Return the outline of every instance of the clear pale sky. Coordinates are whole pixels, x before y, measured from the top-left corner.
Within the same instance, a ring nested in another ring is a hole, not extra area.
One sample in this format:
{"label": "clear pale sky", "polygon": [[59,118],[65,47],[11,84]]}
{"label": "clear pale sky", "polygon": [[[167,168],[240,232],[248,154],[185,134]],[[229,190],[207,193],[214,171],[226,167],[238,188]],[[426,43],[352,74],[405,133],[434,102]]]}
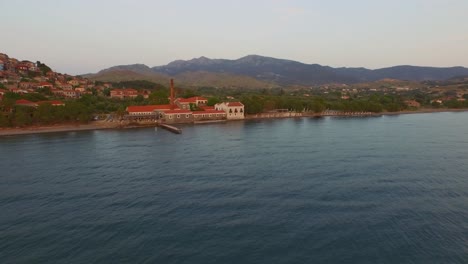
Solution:
{"label": "clear pale sky", "polygon": [[468,66],[468,0],[460,0],[251,0],[133,0],[0,0],[0,51],[18,59],[39,60],[46,63],[56,71],[73,74],[95,72],[107,67],[124,64],[143,63],[149,66],[163,65],[177,59],[188,59],[200,57],[235,59],[251,54],[255,54],[337,67],[358,67],[377,68],[406,64],[428,66]]}

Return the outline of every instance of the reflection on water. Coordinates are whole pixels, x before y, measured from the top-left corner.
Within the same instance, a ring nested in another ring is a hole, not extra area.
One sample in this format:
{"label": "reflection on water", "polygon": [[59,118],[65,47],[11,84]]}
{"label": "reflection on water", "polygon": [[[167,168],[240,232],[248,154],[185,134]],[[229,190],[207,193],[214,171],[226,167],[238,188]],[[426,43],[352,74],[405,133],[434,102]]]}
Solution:
{"label": "reflection on water", "polygon": [[365,118],[311,118],[254,120],[182,127],[183,133],[179,135],[152,128],[72,132],[4,137],[0,138],[0,235],[0,263],[66,263],[311,263],[385,263],[467,263],[468,185],[467,140],[468,113],[439,113]]}

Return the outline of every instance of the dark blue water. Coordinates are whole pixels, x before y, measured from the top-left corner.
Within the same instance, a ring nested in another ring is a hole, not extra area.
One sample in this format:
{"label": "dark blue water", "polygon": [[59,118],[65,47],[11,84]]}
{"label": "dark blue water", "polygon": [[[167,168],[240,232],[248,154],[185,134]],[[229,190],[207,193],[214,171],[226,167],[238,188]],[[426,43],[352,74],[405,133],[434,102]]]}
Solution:
{"label": "dark blue water", "polygon": [[468,113],[439,113],[365,118],[294,119],[235,122],[223,124],[183,127],[183,135],[175,135],[163,130],[142,129],[77,132],[5,137],[0,139],[0,263],[468,263]]}

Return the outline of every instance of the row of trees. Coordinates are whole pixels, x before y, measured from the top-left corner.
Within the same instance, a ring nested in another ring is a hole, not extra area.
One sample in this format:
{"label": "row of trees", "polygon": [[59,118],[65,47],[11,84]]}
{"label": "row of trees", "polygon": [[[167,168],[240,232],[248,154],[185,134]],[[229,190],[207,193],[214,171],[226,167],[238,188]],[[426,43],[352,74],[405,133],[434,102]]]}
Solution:
{"label": "row of trees", "polygon": [[241,98],[241,102],[245,105],[245,110],[247,114],[253,114],[270,111],[276,109],[286,109],[298,112],[309,111],[318,113],[328,109],[357,112],[379,112],[386,111],[393,112],[403,110],[406,106],[401,98],[397,96],[381,95],[375,95],[365,98],[346,100],[336,99],[332,99],[320,96],[302,97],[275,95],[246,95]]}
{"label": "row of trees", "polygon": [[34,125],[45,125],[68,122],[74,122],[85,123],[91,120],[92,116],[92,112],[83,103],[77,102],[69,102],[64,106],[53,106],[47,103],[41,104],[36,108],[27,106],[16,106],[5,114],[0,114],[0,127],[18,127]]}

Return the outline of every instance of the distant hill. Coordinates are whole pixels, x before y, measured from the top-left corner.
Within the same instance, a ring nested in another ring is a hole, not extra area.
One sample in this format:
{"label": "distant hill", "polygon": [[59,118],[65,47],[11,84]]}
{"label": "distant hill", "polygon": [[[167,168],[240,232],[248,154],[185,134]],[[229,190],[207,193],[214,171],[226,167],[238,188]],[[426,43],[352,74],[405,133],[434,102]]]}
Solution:
{"label": "distant hill", "polygon": [[158,83],[168,83],[170,79],[170,76],[153,72],[144,73],[130,69],[125,69],[124,67],[120,68],[111,69],[107,69],[96,74],[87,74],[82,76],[92,80],[101,81],[105,81],[116,82],[134,80],[145,80]]}
{"label": "distant hill", "polygon": [[[334,68],[317,64],[306,64],[296,61],[272,58],[256,55],[249,55],[236,60],[214,59],[203,57],[187,60],[177,60],[163,66],[151,67],[140,64],[115,66],[86,77],[102,80],[106,78],[120,78],[113,75],[119,75],[123,71],[136,73],[147,78],[163,79],[176,78],[188,85],[203,86],[261,88],[295,85],[308,86],[332,83],[340,83],[347,84],[376,81],[383,79],[392,79],[412,81],[436,80],[444,80],[458,76],[468,76],[468,68],[460,67],[443,68],[410,66],[398,66],[373,70],[362,68]],[[137,78],[136,75],[130,78]]]}

